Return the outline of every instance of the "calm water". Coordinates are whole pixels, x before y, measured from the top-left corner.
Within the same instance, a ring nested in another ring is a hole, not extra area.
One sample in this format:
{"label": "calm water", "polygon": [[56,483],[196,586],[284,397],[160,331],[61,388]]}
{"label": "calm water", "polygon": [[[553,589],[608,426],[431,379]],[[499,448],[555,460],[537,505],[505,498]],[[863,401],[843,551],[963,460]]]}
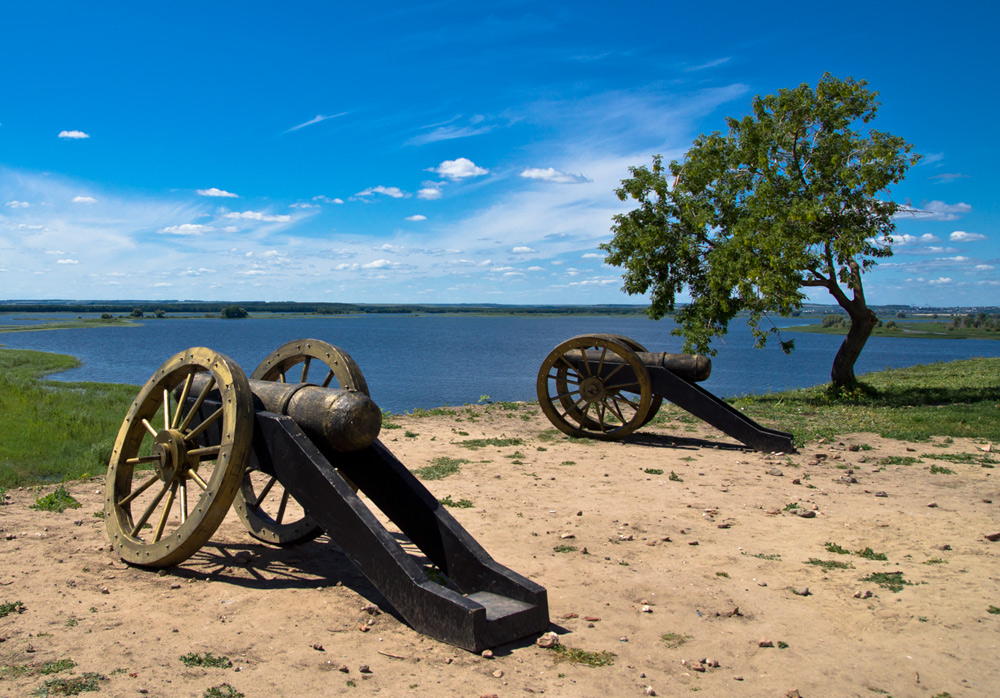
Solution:
{"label": "calm water", "polygon": [[[57,380],[141,384],[170,356],[192,346],[205,346],[230,356],[249,374],[266,355],[288,340],[311,337],[324,340],[347,350],[361,367],[374,400],[384,409],[398,411],[477,402],[485,394],[496,400],[534,400],[536,375],[541,362],[556,344],[578,334],[615,333],[632,337],[652,351],[680,351],[681,340],[668,334],[674,323],[637,318],[579,317],[549,318],[451,316],[355,316],[233,320],[191,319],[144,320],[136,327],[0,333],[0,345],[75,355],[84,366],[53,376]],[[843,338],[831,335],[792,333],[797,349],[788,357],[775,344],[762,351],[754,349],[752,336],[746,327],[734,322],[728,335],[717,342],[712,374],[704,386],[722,397],[820,384],[829,380],[830,365]],[[976,356],[1000,356],[1000,341],[870,338],[856,369],[857,373]],[[797,319],[779,320],[781,327],[819,321]],[[0,319],[0,324],[20,324],[32,321],[9,316]]]}

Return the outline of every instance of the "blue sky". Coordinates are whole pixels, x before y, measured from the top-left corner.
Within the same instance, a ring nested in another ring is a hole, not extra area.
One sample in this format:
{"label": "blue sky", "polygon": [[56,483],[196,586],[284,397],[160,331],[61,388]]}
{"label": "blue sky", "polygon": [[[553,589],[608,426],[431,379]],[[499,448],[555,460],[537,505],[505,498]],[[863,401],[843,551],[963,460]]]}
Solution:
{"label": "blue sky", "polygon": [[867,80],[883,102],[875,127],[906,138],[925,159],[892,194],[926,212],[899,220],[895,255],[865,279],[869,302],[947,305],[1000,305],[1000,213],[995,194],[998,13],[993,5],[962,3],[753,3],[441,2],[415,3],[253,2],[92,4],[41,2],[3,4],[0,21],[0,298],[275,300],[370,302],[614,303],[644,301],[621,293],[620,271],[606,265],[597,245],[610,239],[610,216],[626,208],[612,193],[631,165],[648,164],[655,153],[679,159],[697,134],[725,128],[724,117],[744,115],[753,96],[817,81],[824,72]]}

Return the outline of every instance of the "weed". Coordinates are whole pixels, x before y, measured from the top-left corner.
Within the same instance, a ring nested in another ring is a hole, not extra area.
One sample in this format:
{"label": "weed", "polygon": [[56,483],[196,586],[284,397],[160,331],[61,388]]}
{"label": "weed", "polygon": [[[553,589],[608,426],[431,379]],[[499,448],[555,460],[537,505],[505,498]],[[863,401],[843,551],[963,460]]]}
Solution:
{"label": "weed", "polygon": [[954,474],[955,471],[949,468],[932,464],[930,467],[930,474]]}
{"label": "weed", "polygon": [[32,665],[2,665],[0,668],[0,677],[18,678],[32,673]]}
{"label": "weed", "polygon": [[60,485],[57,489],[45,496],[37,499],[34,504],[30,505],[30,508],[42,511],[49,511],[58,513],[62,513],[66,508],[75,509],[81,507],[80,503],[67,492],[64,487]]}
{"label": "weed", "polygon": [[881,458],[878,462],[879,465],[887,466],[896,465],[910,466],[914,464],[922,462],[920,459],[908,456],[889,456]]}
{"label": "weed", "polygon": [[791,511],[796,510],[800,508],[800,505],[796,502],[791,502],[787,504],[786,504],[784,508],[784,511]]}
{"label": "weed", "polygon": [[866,581],[872,582],[897,594],[905,586],[914,584],[904,579],[902,572],[876,572],[860,579]]}
{"label": "weed", "polygon": [[977,464],[985,466],[1000,464],[1000,461],[986,454],[976,454],[963,452],[961,453],[931,453],[921,454],[921,457],[937,460],[942,460],[957,464],[968,464],[972,465]]}
{"label": "weed", "polygon": [[875,688],[869,687],[868,690],[874,693],[884,695],[888,695],[888,691],[879,688]]}
{"label": "weed", "polygon": [[755,558],[772,561],[777,560],[781,560],[781,554],[763,554],[765,553],[752,554],[744,553],[744,554]]}
{"label": "weed", "polygon": [[875,561],[887,561],[887,557],[886,554],[873,551],[870,547],[865,547],[864,549],[856,551],[854,555],[867,559]]}
{"label": "weed", "polygon": [[418,433],[407,430],[404,433],[404,437],[409,438],[414,438],[420,435]]}
{"label": "weed", "polygon": [[199,654],[191,652],[180,657],[180,661],[187,666],[192,667],[215,668],[228,668],[232,667],[232,662],[228,657],[222,656],[217,657],[210,652]]}
{"label": "weed", "polygon": [[553,550],[557,553],[564,553],[573,552],[577,550],[576,546],[561,544],[554,547]]}
{"label": "weed", "polygon": [[101,675],[90,671],[80,676],[67,678],[55,678],[47,681],[33,693],[38,696],[71,696],[86,692],[99,692],[99,682],[108,679]]}
{"label": "weed", "polygon": [[2,618],[13,613],[19,614],[23,613],[26,609],[25,605],[20,601],[15,601],[13,602],[5,602],[0,605],[0,618]]}
{"label": "weed", "polygon": [[696,459],[692,456],[686,456],[678,459],[678,460],[687,462],[691,462],[695,460]]}
{"label": "weed", "polygon": [[694,638],[690,635],[669,632],[661,635],[661,640],[665,643],[668,648],[675,649],[684,645],[689,640]]}
{"label": "weed", "polygon": [[730,576],[727,572],[723,571],[719,571],[714,574],[718,577],[726,578],[730,578]]}
{"label": "weed", "polygon": [[457,442],[455,445],[474,450],[489,446],[501,447],[518,446],[523,445],[524,441],[518,437],[506,437],[502,438],[491,438],[469,439]]}
{"label": "weed", "polygon": [[105,517],[105,512],[104,510],[101,510],[93,512],[92,516],[95,518],[104,519]]}
{"label": "weed", "polygon": [[988,613],[996,615],[1000,615],[1000,607],[994,606],[995,605],[990,605],[987,610]]}
{"label": "weed", "polygon": [[668,480],[670,481],[679,482],[683,482],[683,479],[679,476],[673,471],[671,470],[669,477],[668,475]]}
{"label": "weed", "polygon": [[203,693],[203,698],[244,698],[245,694],[237,690],[226,682],[221,685],[209,688]]}
{"label": "weed", "polygon": [[0,506],[8,504],[7,500],[8,492],[6,487],[0,487]]}
{"label": "weed", "polygon": [[357,686],[356,682],[352,679],[348,679],[345,684],[349,687],[355,687]]}
{"label": "weed", "polygon": [[831,542],[826,542],[825,549],[829,552],[839,554],[851,554],[851,551],[835,543]]}
{"label": "weed", "polygon": [[562,466],[571,466],[576,464],[576,462],[571,460],[565,460],[567,461],[563,461],[559,464]]}
{"label": "weed", "polygon": [[79,621],[75,616],[70,616],[64,623],[65,627],[75,627],[78,625]]}
{"label": "weed", "polygon": [[593,652],[575,648],[570,648],[563,645],[557,645],[551,649],[561,658],[574,663],[577,663],[592,667],[600,667],[613,665],[616,654],[608,651]]}
{"label": "weed", "polygon": [[431,460],[431,465],[422,468],[414,469],[414,474],[424,480],[438,480],[459,472],[460,465],[471,462],[465,459],[441,456]]}
{"label": "weed", "polygon": [[527,457],[520,450],[516,450],[513,454],[507,454],[503,457],[514,459],[521,459]]}
{"label": "weed", "polygon": [[664,471],[662,469],[648,468],[643,471],[647,474],[654,475],[662,475]]}
{"label": "weed", "polygon": [[930,558],[923,563],[929,565],[940,564],[945,564],[948,562],[941,558]]}
{"label": "weed", "polygon": [[37,673],[49,675],[69,670],[77,666],[73,660],[69,659],[63,659],[44,663],[39,669]]}
{"label": "weed", "polygon": [[786,642],[782,641],[778,641],[777,645],[778,649],[787,649],[790,645]]}
{"label": "weed", "polygon": [[472,508],[474,505],[469,499],[460,499],[456,501],[451,498],[451,495],[447,495],[445,498],[438,500],[444,506],[455,508]]}
{"label": "weed", "polygon": [[853,564],[836,561],[826,561],[815,558],[811,558],[803,564],[807,564],[821,567],[824,569],[848,569],[853,568]]}
{"label": "weed", "polygon": [[423,567],[424,574],[432,581],[442,586],[448,586],[448,579],[436,565],[428,564]]}

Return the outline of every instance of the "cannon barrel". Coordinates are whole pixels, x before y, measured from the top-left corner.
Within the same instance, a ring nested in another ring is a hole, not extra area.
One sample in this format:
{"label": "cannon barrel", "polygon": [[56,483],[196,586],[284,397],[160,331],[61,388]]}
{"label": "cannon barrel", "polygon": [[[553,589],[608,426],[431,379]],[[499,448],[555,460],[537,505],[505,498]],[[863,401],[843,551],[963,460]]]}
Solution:
{"label": "cannon barrel", "polygon": [[[249,383],[253,394],[255,411],[265,411],[290,416],[309,436],[321,438],[336,450],[342,452],[358,451],[371,445],[378,437],[381,427],[381,411],[374,401],[362,392],[329,388],[307,383],[294,384],[250,379]],[[189,395],[198,395],[211,378],[210,374],[203,372],[194,376]],[[207,400],[218,400],[218,391],[211,391]],[[180,391],[180,385],[174,392]]]}
{"label": "cannon barrel", "polygon": [[[665,368],[671,371],[676,375],[690,382],[700,382],[708,379],[711,374],[711,359],[703,355],[693,354],[681,354],[661,352],[636,351],[635,355],[646,368]],[[603,351],[596,349],[589,349],[585,351],[588,363],[597,363],[601,361]],[[583,361],[582,350],[577,349],[565,352],[566,359],[572,363]],[[603,360],[607,364],[619,364],[623,361],[618,355],[608,353]]]}

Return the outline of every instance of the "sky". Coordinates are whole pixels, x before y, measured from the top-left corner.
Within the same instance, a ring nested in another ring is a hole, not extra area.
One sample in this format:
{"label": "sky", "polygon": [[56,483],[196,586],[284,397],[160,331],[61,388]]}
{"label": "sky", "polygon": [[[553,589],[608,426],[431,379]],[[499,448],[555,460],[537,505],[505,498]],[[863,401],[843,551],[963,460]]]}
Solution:
{"label": "sky", "polygon": [[[566,304],[645,303],[646,298],[622,293],[620,270],[605,264],[599,245],[610,240],[612,216],[630,209],[613,194],[630,167],[681,158],[698,134],[725,129],[725,117],[746,115],[754,96],[818,81],[824,73],[867,80],[882,102],[874,127],[905,138],[924,158],[890,194],[922,212],[898,218],[894,255],[864,278],[870,304],[1000,305],[1000,208],[996,199],[997,6],[984,3],[862,3],[484,2],[275,2],[72,3],[37,1],[0,5],[0,299],[282,300],[320,302]],[[833,302],[824,290],[809,289],[812,301]]]}

